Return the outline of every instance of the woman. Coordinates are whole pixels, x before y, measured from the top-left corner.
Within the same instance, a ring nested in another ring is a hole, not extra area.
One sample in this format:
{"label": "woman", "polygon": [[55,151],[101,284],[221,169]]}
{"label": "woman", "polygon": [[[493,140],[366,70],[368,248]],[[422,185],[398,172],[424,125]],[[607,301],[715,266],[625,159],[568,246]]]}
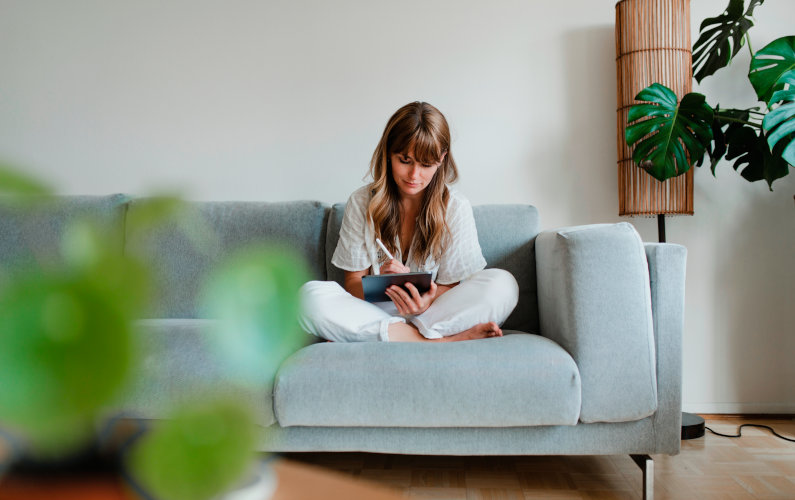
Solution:
{"label": "woman", "polygon": [[[302,287],[303,313],[301,324],[306,331],[331,341],[456,341],[502,336],[500,327],[518,302],[518,285],[511,273],[498,269],[484,269],[486,264],[479,245],[471,206],[465,198],[449,189],[447,184],[457,180],[458,172],[450,150],[450,134],[447,122],[442,113],[428,103],[415,102],[402,107],[390,118],[372,158],[369,171],[373,181],[353,193],[348,200],[332,264],[345,271],[344,289],[336,282],[311,281]],[[411,283],[405,287],[393,286],[386,290],[391,302],[372,304],[364,301],[361,277],[370,274],[402,273],[419,271],[434,273],[430,289],[422,295]],[[375,242],[378,237],[395,258],[390,260]]]}

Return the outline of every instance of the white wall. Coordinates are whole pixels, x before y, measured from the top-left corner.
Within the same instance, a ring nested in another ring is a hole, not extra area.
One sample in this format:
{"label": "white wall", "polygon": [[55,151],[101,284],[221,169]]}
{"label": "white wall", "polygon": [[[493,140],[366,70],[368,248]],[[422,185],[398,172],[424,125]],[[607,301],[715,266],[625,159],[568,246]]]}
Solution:
{"label": "white wall", "polygon": [[[0,157],[49,179],[60,192],[69,194],[146,193],[171,189],[195,199],[292,200],[341,201],[362,182],[371,153],[390,114],[409,100],[427,100],[441,109],[451,123],[461,176],[458,188],[475,203],[530,203],[539,207],[544,228],[617,220],[615,110],[614,2],[605,0],[535,1],[524,0],[462,1],[218,1],[0,0]],[[749,184],[723,163],[716,180],[705,167],[696,171],[695,216],[668,219],[668,240],[686,245],[689,249],[684,362],[684,401],[686,410],[708,412],[794,412],[795,287],[795,174],[777,182],[772,194],[763,183]],[[747,51],[729,69],[707,80],[701,89],[714,105],[754,105],[753,90],[744,78],[749,59]],[[753,38],[755,49],[794,30],[795,2],[783,1],[759,7]],[[692,15],[694,41],[702,18],[719,14],[727,0],[693,0]],[[646,241],[656,241],[655,220],[631,219]]]}

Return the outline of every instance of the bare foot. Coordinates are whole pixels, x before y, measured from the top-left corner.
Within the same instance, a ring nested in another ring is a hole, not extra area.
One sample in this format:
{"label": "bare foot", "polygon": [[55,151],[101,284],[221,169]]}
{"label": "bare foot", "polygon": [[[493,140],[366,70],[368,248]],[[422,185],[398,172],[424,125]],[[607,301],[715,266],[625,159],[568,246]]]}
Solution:
{"label": "bare foot", "polygon": [[503,335],[501,330],[495,322],[480,323],[469,329],[452,336],[444,338],[448,341],[458,341],[479,339],[493,337],[499,337]]}
{"label": "bare foot", "polygon": [[502,331],[496,323],[492,322],[479,324],[469,329],[454,335],[437,339],[428,339],[421,335],[413,325],[402,323],[394,323],[389,325],[388,330],[389,341],[394,342],[418,341],[435,342],[444,342],[470,340],[503,336]]}

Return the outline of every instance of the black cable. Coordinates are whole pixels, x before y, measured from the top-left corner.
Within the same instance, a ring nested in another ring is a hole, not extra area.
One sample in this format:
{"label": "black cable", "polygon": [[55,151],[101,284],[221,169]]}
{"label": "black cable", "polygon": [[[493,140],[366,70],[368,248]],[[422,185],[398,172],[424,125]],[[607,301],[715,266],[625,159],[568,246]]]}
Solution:
{"label": "black cable", "polygon": [[723,434],[715,431],[707,426],[704,427],[714,434],[723,437],[734,438],[738,438],[742,437],[742,427],[754,427],[763,428],[771,431],[773,435],[781,439],[791,442],[795,442],[795,439],[788,438],[783,436],[779,434],[771,427],[765,425],[755,424],[747,424],[747,423],[739,426],[737,435],[733,435]]}

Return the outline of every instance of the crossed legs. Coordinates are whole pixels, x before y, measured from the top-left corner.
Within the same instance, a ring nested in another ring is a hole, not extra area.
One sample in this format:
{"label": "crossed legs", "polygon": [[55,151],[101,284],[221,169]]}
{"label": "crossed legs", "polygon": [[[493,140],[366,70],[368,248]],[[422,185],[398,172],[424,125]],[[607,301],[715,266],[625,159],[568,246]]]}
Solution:
{"label": "crossed legs", "polygon": [[499,326],[504,322],[518,301],[518,286],[511,273],[498,269],[486,269],[475,274],[441,296],[423,313],[417,316],[402,317],[397,315],[396,310],[391,302],[377,306],[354,297],[335,282],[312,281],[304,285],[301,290],[303,313],[300,319],[301,325],[307,332],[326,339],[340,342],[373,341],[456,341],[501,336],[502,332]]}

